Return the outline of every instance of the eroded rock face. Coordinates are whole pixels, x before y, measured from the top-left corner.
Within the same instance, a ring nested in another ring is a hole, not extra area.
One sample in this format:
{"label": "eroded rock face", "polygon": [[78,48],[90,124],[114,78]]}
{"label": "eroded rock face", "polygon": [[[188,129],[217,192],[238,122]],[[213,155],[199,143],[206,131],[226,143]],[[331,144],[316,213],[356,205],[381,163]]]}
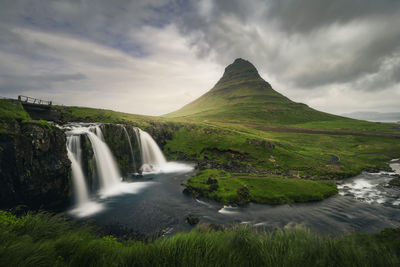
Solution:
{"label": "eroded rock face", "polygon": [[20,205],[25,205],[32,209],[43,208],[48,208],[55,209],[64,207],[69,204],[71,192],[70,165],[71,164],[67,156],[66,145],[66,137],[63,131],[55,127],[35,122],[13,122],[6,122],[9,131],[0,133],[0,208],[8,208]]}

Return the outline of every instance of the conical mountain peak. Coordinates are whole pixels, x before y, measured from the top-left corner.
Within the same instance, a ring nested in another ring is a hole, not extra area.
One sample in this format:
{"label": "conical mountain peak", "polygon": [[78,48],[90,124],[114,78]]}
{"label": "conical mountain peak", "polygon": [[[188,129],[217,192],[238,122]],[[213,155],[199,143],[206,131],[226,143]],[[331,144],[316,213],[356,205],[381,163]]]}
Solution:
{"label": "conical mountain peak", "polygon": [[297,123],[325,119],[331,119],[332,115],[316,111],[301,103],[296,103],[274,90],[269,83],[262,78],[253,64],[246,60],[238,58],[233,63],[226,67],[222,77],[211,90],[206,93],[199,98],[183,107],[179,110],[165,115],[171,117],[180,117],[203,120],[212,120],[230,122],[236,122],[241,121],[266,124]]}
{"label": "conical mountain peak", "polygon": [[241,58],[237,58],[234,62],[226,67],[225,70],[223,77],[220,80],[220,82],[225,82],[229,80],[236,79],[256,79],[261,78],[257,70],[253,64],[248,61]]}

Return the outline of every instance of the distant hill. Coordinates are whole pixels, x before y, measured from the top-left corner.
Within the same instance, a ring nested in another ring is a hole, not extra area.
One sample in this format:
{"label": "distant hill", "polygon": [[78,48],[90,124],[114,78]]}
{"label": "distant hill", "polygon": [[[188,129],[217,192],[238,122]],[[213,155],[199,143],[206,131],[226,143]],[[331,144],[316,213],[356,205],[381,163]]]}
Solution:
{"label": "distant hill", "polygon": [[248,61],[238,58],[233,63],[226,67],[225,71],[222,77],[212,89],[196,100],[188,104],[177,111],[165,115],[165,117],[175,118],[179,117],[200,120],[209,120],[231,122],[242,122],[285,125],[319,121],[342,120],[345,118],[315,110],[302,103],[296,103],[274,90],[269,83],[264,80],[259,74],[256,68]]}
{"label": "distant hill", "polygon": [[363,120],[381,122],[400,122],[400,112],[383,113],[377,112],[354,112],[350,113],[346,113],[341,115],[350,118]]}

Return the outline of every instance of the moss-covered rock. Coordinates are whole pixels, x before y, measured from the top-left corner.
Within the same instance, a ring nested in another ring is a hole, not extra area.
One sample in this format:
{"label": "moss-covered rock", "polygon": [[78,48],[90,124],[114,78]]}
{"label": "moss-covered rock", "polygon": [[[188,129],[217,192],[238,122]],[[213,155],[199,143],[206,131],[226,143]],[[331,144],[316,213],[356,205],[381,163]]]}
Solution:
{"label": "moss-covered rock", "polygon": [[32,121],[19,121],[10,120],[2,124],[7,126],[7,133],[0,133],[0,207],[6,208],[22,204],[26,205],[30,208],[58,208],[69,204],[71,183],[70,176],[70,162],[67,156],[66,147],[66,138],[64,132],[56,127],[44,123]]}
{"label": "moss-covered rock", "polygon": [[141,157],[139,145],[137,138],[136,139],[135,127],[130,125],[114,124],[103,124],[101,127],[105,141],[109,147],[113,154],[117,162],[119,168],[123,177],[126,177],[129,173],[133,173],[137,172],[141,164]]}

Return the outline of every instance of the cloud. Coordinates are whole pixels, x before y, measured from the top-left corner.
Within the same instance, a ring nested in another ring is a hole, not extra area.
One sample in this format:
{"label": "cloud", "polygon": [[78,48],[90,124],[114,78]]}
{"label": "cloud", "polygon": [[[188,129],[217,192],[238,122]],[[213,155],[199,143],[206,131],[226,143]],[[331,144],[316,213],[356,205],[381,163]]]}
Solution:
{"label": "cloud", "polygon": [[[311,103],[317,103],[308,97],[314,94],[314,90],[325,92],[324,97],[328,98],[331,88],[341,88],[343,95],[363,94],[369,92],[394,91],[398,82],[397,74],[399,69],[400,52],[400,28],[394,25],[400,25],[400,2],[392,1],[328,1],[314,0],[296,1],[292,0],[274,1],[251,0],[245,1],[213,1],[212,11],[203,16],[203,6],[207,1],[199,1],[196,9],[182,19],[179,24],[181,31],[192,38],[192,45],[197,47],[201,56],[213,53],[220,64],[227,64],[237,57],[246,58],[259,67],[260,73],[280,90],[296,100]],[[393,103],[391,109],[399,109]],[[327,106],[333,105],[326,101]],[[341,105],[335,105],[336,109]]]}
{"label": "cloud", "polygon": [[[23,28],[19,28],[12,31],[27,48],[31,43],[36,46],[35,57],[42,58],[46,56],[47,60],[38,60],[13,53],[3,54],[3,66],[0,72],[0,90],[2,94],[26,94],[53,100],[59,104],[88,106],[105,108],[140,114],[158,115],[173,111],[199,96],[212,86],[221,74],[217,64],[208,59],[199,60],[185,38],[180,36],[175,26],[168,25],[162,28],[147,26],[142,27],[139,31],[131,31],[128,35],[151,51],[151,55],[144,57],[136,57],[116,49],[63,34],[57,34]],[[152,36],[151,41],[146,37]]]}
{"label": "cloud", "polygon": [[12,96],[22,93],[50,99],[64,104],[100,107],[135,113],[157,115],[173,111],[209,90],[222,74],[224,67],[238,57],[248,59],[258,68],[261,75],[279,91],[298,102],[304,102],[315,108],[331,112],[340,113],[367,108],[376,110],[385,109],[391,111],[398,110],[400,70],[400,17],[400,2],[391,0],[375,1],[270,0],[188,0],[148,0],[126,1],[88,0],[64,1],[4,0],[0,13],[0,95]]}

